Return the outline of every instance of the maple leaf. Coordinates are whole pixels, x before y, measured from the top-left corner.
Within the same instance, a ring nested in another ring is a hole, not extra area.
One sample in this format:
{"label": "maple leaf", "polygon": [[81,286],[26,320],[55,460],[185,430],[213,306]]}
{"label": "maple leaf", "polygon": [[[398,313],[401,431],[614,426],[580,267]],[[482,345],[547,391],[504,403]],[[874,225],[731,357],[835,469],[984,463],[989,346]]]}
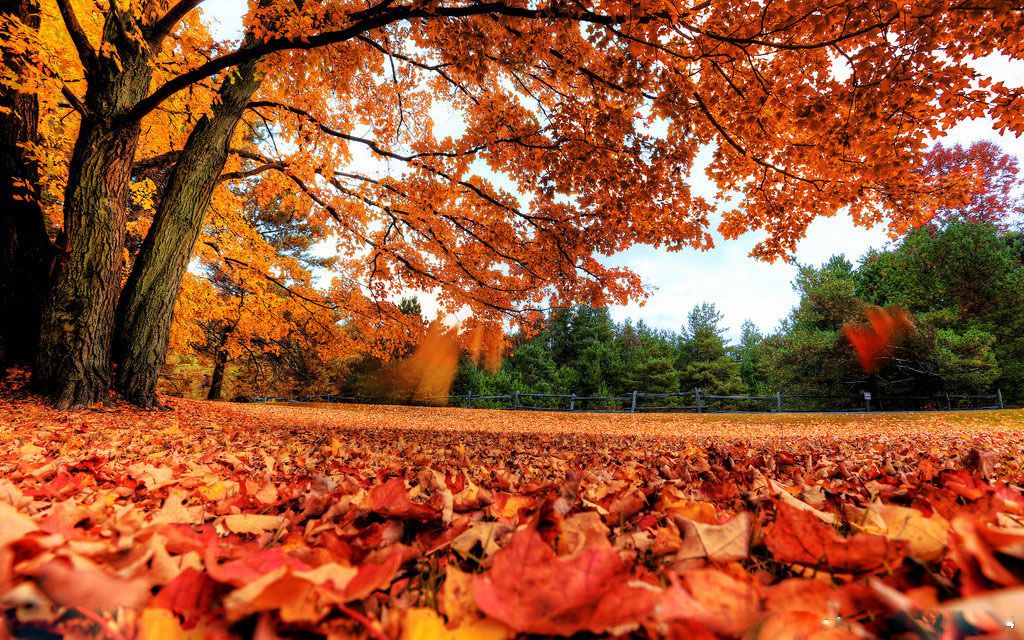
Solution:
{"label": "maple leaf", "polygon": [[691,520],[679,515],[672,516],[682,536],[680,547],[673,560],[679,561],[705,558],[714,562],[723,563],[744,559],[748,556],[752,533],[753,516],[745,510],[723,524],[709,524]]}
{"label": "maple leaf", "polygon": [[905,554],[906,542],[899,540],[888,541],[884,536],[861,533],[845,538],[810,512],[797,509],[785,503],[778,503],[775,524],[765,537],[766,545],[774,557],[781,562],[795,563],[843,572],[862,572],[893,568],[901,562]]}
{"label": "maple leaf", "polygon": [[923,513],[915,509],[876,502],[868,504],[863,510],[852,505],[845,505],[845,516],[855,530],[881,534],[891,540],[901,540],[906,542],[908,554],[926,561],[936,561],[943,555],[947,547],[950,527],[948,522],[939,513],[926,518]]}
{"label": "maple leaf", "polygon": [[877,307],[869,307],[866,312],[870,326],[844,326],[841,331],[854,347],[863,370],[868,374],[875,373],[882,365],[883,358],[896,339],[916,328],[906,311],[900,308],[884,309]]}
{"label": "maple leaf", "polygon": [[34,576],[39,587],[56,604],[66,607],[82,607],[93,610],[114,609],[118,607],[141,608],[151,597],[150,589],[152,585],[144,578],[124,579],[111,575],[93,563],[77,556],[54,558],[36,569],[25,572]]}
{"label": "maple leaf", "polygon": [[223,601],[229,619],[234,620],[261,611],[276,610],[285,622],[317,622],[327,614],[331,603],[344,601],[341,595],[358,573],[356,568],[330,563],[309,571],[295,571],[287,565],[268,573],[227,595]]}
{"label": "maple leaf", "polygon": [[473,578],[472,588],[474,599],[482,611],[519,632],[562,635],[570,635],[582,631],[599,633],[646,616],[657,603],[657,592],[647,587],[627,585],[628,575],[617,552],[607,544],[588,547],[571,560],[559,559],[552,549],[534,529],[528,528],[517,533],[506,548],[496,553],[490,570]]}
{"label": "maple leaf", "polygon": [[442,517],[439,511],[428,505],[416,504],[411,501],[404,481],[399,478],[393,478],[384,483],[376,486],[369,491],[365,504],[366,510],[385,516],[403,518],[412,518],[422,520],[438,520]]}

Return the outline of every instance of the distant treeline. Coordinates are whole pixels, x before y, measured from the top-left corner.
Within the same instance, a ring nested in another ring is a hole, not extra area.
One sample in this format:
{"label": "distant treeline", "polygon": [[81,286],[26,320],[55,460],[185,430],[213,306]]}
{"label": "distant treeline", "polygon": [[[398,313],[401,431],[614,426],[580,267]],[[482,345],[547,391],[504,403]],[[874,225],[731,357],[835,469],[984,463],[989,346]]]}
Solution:
{"label": "distant treeline", "polygon": [[[625,396],[636,390],[650,393],[700,390],[711,395],[831,395],[852,398],[867,390],[876,398],[985,394],[999,387],[1007,404],[1024,404],[1024,239],[1020,230],[1004,230],[987,223],[952,220],[915,229],[885,250],[868,252],[854,265],[839,255],[819,267],[801,266],[793,284],[800,301],[774,332],[764,336],[751,321],[743,323],[738,343],[727,342],[723,318],[712,301],[698,304],[681,320],[679,332],[653,329],[642,322],[613,323],[606,309],[583,306],[557,310],[528,332],[511,336],[511,347],[496,372],[477,366],[467,354],[458,361],[452,394],[508,395],[514,392],[568,394],[583,396]],[[324,393],[365,397],[400,403],[414,400],[401,366],[416,342],[411,332],[409,342],[395,345],[385,357],[366,355],[350,359],[324,359],[291,334],[276,337],[276,346],[233,361],[222,374],[226,398],[242,400],[266,394],[292,398]],[[904,308],[912,317],[917,329],[899,338],[886,353],[879,371],[867,375],[840,329],[865,323],[871,306]],[[203,398],[219,379],[211,380],[209,359],[200,354],[169,358],[163,385],[164,392]],[[427,325],[416,299],[405,299],[399,307],[424,333]],[[843,402],[820,406],[808,401],[804,407],[787,401],[787,407],[814,409],[843,408]]]}
{"label": "distant treeline", "polygon": [[[453,394],[502,395],[516,392],[617,396],[640,390],[648,392],[672,392],[700,387],[704,393],[723,395],[768,395],[772,394],[853,395],[869,390],[876,398],[985,393],[999,387],[1008,403],[1024,401],[1024,241],[1020,232],[1001,232],[987,223],[952,222],[911,231],[896,247],[863,255],[856,266],[838,255],[820,267],[801,266],[793,286],[800,296],[799,304],[772,334],[762,335],[752,321],[743,322],[739,342],[731,345],[724,337],[723,315],[708,301],[693,307],[678,332],[654,329],[641,322],[613,323],[606,309],[583,306],[557,310],[534,336],[514,336],[512,353],[493,374],[476,366],[468,357],[461,360],[452,389]],[[917,330],[897,340],[884,358],[880,371],[866,375],[840,328],[867,322],[865,311],[872,305],[901,307],[912,313]]]}

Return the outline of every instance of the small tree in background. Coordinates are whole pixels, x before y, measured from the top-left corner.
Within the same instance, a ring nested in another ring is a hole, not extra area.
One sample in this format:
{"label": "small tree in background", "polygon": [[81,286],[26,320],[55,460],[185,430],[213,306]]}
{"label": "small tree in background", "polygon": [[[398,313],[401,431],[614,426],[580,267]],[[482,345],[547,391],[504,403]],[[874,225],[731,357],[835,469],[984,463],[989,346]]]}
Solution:
{"label": "small tree in background", "polygon": [[739,363],[730,357],[724,335],[726,329],[719,326],[724,317],[713,303],[703,303],[694,307],[689,314],[687,325],[683,328],[677,352],[677,368],[680,373],[680,387],[687,390],[699,387],[705,393],[717,395],[738,395],[743,389]]}

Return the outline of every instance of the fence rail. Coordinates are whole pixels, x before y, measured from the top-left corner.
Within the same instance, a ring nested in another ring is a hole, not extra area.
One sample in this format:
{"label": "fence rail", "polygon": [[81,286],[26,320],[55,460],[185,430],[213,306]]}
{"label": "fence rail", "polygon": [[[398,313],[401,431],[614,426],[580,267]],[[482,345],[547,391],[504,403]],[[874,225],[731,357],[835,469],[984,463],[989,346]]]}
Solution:
{"label": "fence rail", "polygon": [[[947,394],[927,396],[883,396],[872,398],[872,394],[848,395],[777,394],[769,396],[746,396],[706,394],[699,387],[691,391],[665,393],[635,391],[625,396],[578,396],[574,394],[548,394],[516,391],[508,395],[481,395],[467,394],[446,396],[449,406],[477,407],[514,410],[543,411],[622,413],[802,413],[806,412],[839,413],[889,411],[936,411],[1004,409],[1001,389],[990,395]],[[265,396],[253,398],[253,402],[394,403],[381,398],[323,394],[292,398]],[[693,398],[693,404],[671,404],[672,398]],[[434,396],[419,404],[428,404],[446,397]],[[643,404],[654,400],[667,401],[657,405]],[[523,403],[524,398],[530,398],[533,403]],[[746,403],[747,407],[740,407],[738,403]]]}

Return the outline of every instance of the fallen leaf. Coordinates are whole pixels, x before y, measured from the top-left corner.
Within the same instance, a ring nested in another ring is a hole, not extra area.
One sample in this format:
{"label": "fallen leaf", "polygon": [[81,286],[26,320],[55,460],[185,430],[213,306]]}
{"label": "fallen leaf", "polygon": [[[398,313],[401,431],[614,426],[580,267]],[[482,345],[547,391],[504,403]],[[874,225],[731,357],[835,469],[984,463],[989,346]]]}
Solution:
{"label": "fallen leaf", "polygon": [[673,517],[682,537],[682,544],[673,559],[677,561],[700,559],[707,559],[720,564],[744,559],[748,556],[752,533],[752,515],[744,510],[725,523],[718,525],[707,524],[693,521],[678,515]]}
{"label": "fallen leaf", "polygon": [[473,578],[473,596],[480,609],[489,616],[499,620],[518,632],[545,634],[570,635],[582,631],[597,633],[634,621],[648,614],[657,603],[657,593],[647,588],[628,584],[628,576],[618,554],[607,544],[590,547],[571,560],[560,559],[535,530],[529,528],[516,533],[508,547],[495,554],[491,569]]}
{"label": "fallen leaf", "polygon": [[281,517],[276,515],[240,514],[232,514],[224,517],[224,524],[227,529],[235,533],[254,534],[254,535],[264,533],[268,531],[276,530],[280,525],[282,521]]}
{"label": "fallen leaf", "polygon": [[891,540],[906,541],[909,555],[929,562],[938,560],[944,555],[948,542],[950,526],[946,519],[937,513],[927,518],[917,509],[876,502],[870,503],[863,509],[850,505],[845,506],[846,518],[856,530],[879,534]]}
{"label": "fallen leaf", "polygon": [[777,515],[773,528],[766,534],[765,543],[777,561],[785,563],[796,563],[827,570],[846,572],[864,572],[896,567],[902,560],[905,554],[906,543],[899,540],[888,540],[882,536],[861,533],[845,538],[808,510],[797,509],[784,502],[777,504]]}

